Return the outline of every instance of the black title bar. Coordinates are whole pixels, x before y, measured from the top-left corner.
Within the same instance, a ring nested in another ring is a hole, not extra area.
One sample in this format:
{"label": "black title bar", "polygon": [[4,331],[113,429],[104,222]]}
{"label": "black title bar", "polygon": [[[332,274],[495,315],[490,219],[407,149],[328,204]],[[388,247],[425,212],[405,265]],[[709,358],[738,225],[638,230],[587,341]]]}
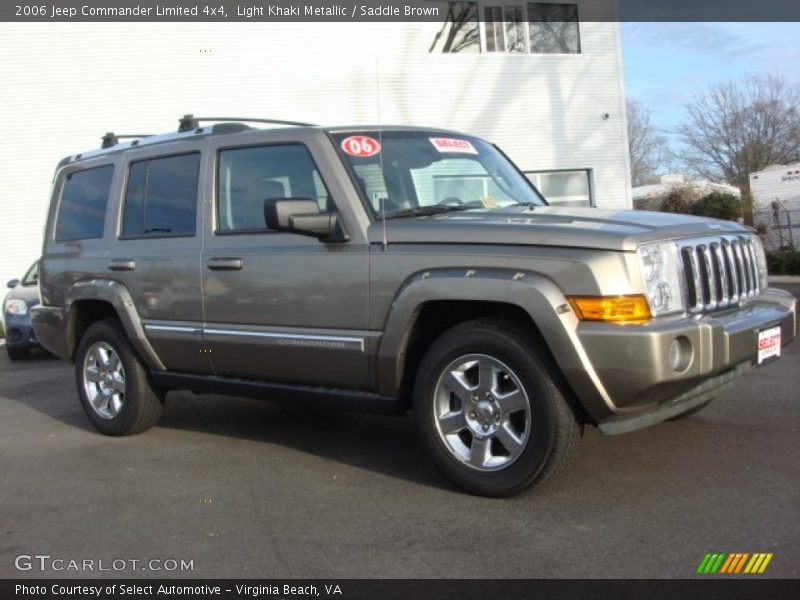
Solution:
{"label": "black title bar", "polygon": [[[210,0],[206,2],[191,0],[52,0],[48,2],[22,1],[0,2],[0,21],[21,22],[108,22],[112,21],[173,22],[310,22],[445,21],[449,2],[442,0],[259,0]],[[573,0],[579,6],[579,18],[584,21],[660,22],[777,21],[800,21],[800,0]]]}
{"label": "black title bar", "polygon": [[175,599],[207,600],[211,599],[298,600],[313,598],[328,600],[579,600],[624,600],[630,598],[646,598],[650,600],[667,600],[701,598],[705,600],[754,600],[798,597],[800,586],[797,580],[748,579],[744,577],[672,580],[360,580],[156,580],[85,579],[77,580],[30,579],[0,580],[0,596],[5,600],[15,599],[64,600],[135,598],[140,600]]}

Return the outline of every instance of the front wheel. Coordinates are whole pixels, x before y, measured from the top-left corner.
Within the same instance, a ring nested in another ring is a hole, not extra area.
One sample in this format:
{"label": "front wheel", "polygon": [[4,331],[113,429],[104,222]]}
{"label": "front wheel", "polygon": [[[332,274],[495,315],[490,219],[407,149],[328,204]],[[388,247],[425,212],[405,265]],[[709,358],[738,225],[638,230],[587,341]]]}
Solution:
{"label": "front wheel", "polygon": [[577,448],[582,430],[553,376],[554,368],[549,359],[517,328],[500,320],[476,320],[455,326],[440,337],[430,348],[423,359],[416,380],[414,391],[415,418],[425,447],[437,467],[454,483],[473,493],[490,496],[510,496],[532,484],[541,482],[560,470]]}
{"label": "front wheel", "polygon": [[116,319],[109,319],[94,323],[81,338],[75,357],[75,372],[77,388],[84,411],[96,429],[105,434],[117,436],[134,434],[148,429],[159,420],[162,410],[162,399],[150,382],[148,372],[131,346],[122,327]]}

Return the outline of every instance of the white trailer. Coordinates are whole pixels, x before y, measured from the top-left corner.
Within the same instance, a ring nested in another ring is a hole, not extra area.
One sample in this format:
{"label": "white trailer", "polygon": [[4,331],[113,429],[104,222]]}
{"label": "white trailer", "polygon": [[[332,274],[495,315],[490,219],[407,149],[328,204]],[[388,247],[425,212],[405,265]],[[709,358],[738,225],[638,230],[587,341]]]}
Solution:
{"label": "white trailer", "polygon": [[761,171],[751,173],[749,177],[750,187],[753,200],[754,222],[761,232],[768,249],[792,248],[800,248],[800,163],[785,165],[773,165]]}

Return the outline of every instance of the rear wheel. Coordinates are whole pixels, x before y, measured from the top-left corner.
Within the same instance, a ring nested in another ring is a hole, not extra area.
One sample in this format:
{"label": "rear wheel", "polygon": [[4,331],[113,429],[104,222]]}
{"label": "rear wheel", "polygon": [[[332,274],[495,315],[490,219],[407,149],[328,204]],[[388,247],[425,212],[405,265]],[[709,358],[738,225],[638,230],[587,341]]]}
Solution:
{"label": "rear wheel", "polygon": [[490,496],[507,496],[517,493],[533,483],[539,483],[558,472],[573,454],[583,432],[553,376],[554,366],[530,340],[511,325],[500,320],[476,320],[455,326],[440,337],[430,348],[423,359],[416,380],[414,392],[415,419],[424,444],[435,465],[454,483],[473,493]]}
{"label": "rear wheel", "polygon": [[136,355],[118,321],[113,318],[94,323],[82,337],[75,358],[75,372],[78,391],[83,409],[95,428],[107,435],[126,435],[138,433],[149,428],[157,422],[162,412],[162,399],[150,382],[147,370]]}
{"label": "rear wheel", "polygon": [[15,361],[22,360],[26,359],[30,357],[30,348],[24,347],[11,347],[6,344],[6,348],[7,354],[10,360]]}

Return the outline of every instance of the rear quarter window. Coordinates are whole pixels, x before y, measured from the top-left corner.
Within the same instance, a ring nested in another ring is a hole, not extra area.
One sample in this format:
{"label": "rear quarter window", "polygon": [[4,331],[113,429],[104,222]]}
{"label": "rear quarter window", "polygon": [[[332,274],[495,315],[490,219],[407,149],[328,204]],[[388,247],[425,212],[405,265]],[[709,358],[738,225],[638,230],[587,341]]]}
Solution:
{"label": "rear quarter window", "polygon": [[57,241],[67,241],[102,238],[110,188],[114,169],[112,164],[73,172],[66,176],[62,189],[55,229],[55,237]]}

